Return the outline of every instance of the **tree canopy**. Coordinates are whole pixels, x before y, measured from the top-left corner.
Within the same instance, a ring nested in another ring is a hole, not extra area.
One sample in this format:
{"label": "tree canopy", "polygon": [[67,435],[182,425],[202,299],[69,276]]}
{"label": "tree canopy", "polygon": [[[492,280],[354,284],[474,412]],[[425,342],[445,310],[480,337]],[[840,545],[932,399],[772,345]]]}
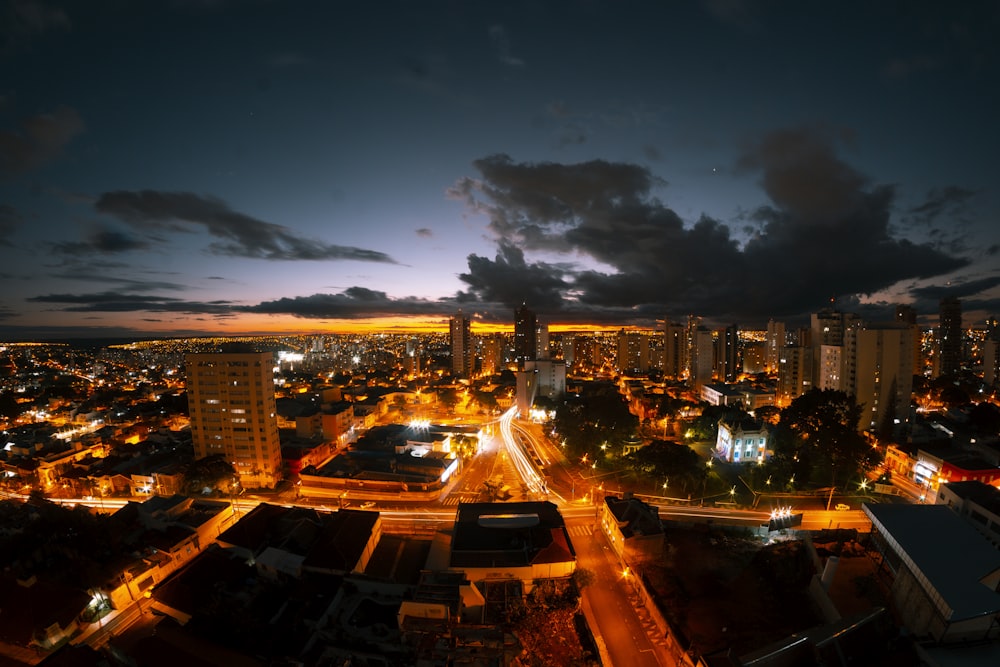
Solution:
{"label": "tree canopy", "polygon": [[655,440],[625,457],[625,463],[636,473],[659,480],[669,478],[672,484],[678,485],[687,492],[693,491],[702,482],[707,474],[705,463],[697,453],[688,446],[662,440]]}
{"label": "tree canopy", "polygon": [[857,429],[862,410],[849,395],[839,391],[814,389],[793,400],[791,404],[783,409],[775,431],[775,466],[796,477],[802,483],[810,482],[816,485],[832,485],[843,484],[880,463],[880,455]]}
{"label": "tree canopy", "polygon": [[[615,386],[609,383],[596,383],[586,386],[578,396],[568,397],[557,409],[554,424],[559,437],[565,440],[568,450],[575,456],[589,455],[593,460],[606,456],[608,451],[621,451],[621,447],[635,432],[638,425],[638,418],[629,412],[628,407]],[[601,449],[606,444],[608,449]]]}

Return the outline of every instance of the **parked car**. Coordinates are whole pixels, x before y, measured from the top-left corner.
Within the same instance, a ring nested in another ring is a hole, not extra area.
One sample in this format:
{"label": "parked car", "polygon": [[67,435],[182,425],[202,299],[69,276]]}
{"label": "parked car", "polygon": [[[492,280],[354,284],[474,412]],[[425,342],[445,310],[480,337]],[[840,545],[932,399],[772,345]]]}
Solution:
{"label": "parked car", "polygon": [[845,511],[850,509],[850,505],[842,503],[838,503],[834,508],[838,511]]}
{"label": "parked car", "polygon": [[360,507],[362,508],[360,509],[369,509],[374,507],[376,502],[372,501],[367,501],[362,503],[361,503]]}

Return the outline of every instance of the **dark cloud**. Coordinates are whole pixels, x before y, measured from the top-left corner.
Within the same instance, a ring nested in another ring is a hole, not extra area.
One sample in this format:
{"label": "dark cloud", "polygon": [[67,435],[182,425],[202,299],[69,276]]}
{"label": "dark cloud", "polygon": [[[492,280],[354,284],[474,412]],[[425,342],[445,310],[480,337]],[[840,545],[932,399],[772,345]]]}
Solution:
{"label": "dark cloud", "polygon": [[494,261],[474,254],[468,256],[468,273],[461,273],[458,277],[470,287],[465,297],[474,296],[478,301],[497,302],[512,308],[523,302],[532,304],[534,308],[550,311],[558,310],[562,302],[562,293],[569,285],[562,277],[564,269],[540,262],[526,263],[523,250],[501,239]]}
{"label": "dark cloud", "polygon": [[268,314],[286,314],[309,319],[351,319],[381,316],[406,315],[445,315],[454,312],[457,307],[454,301],[447,300],[441,301],[422,299],[416,297],[392,298],[385,293],[354,285],[338,294],[314,294],[310,296],[285,298],[263,302],[254,306],[240,307],[241,312]]}
{"label": "dark cloud", "polygon": [[9,177],[19,175],[37,169],[60,155],[64,147],[84,129],[84,124],[76,110],[68,107],[61,107],[51,113],[41,114],[23,120],[19,129],[0,131],[0,177]]}
{"label": "dark cloud", "polygon": [[98,229],[83,241],[74,242],[66,241],[49,244],[53,253],[75,256],[96,253],[101,254],[113,254],[131,251],[148,249],[150,246],[149,242],[120,231],[111,229]]}
{"label": "dark cloud", "polygon": [[63,9],[38,0],[7,0],[0,4],[0,53],[28,46],[36,36],[52,32],[65,32],[73,27],[68,15]]}
{"label": "dark cloud", "polygon": [[190,289],[187,285],[177,283],[155,280],[142,280],[134,278],[125,278],[119,275],[110,275],[105,273],[95,272],[93,267],[88,265],[76,266],[76,268],[55,273],[51,277],[78,282],[90,282],[107,284],[119,286],[119,289],[134,292],[146,292],[162,290],[183,291]]}
{"label": "dark cloud", "polygon": [[927,301],[937,302],[946,297],[967,298],[996,287],[1000,285],[1000,276],[991,276],[975,280],[962,282],[950,282],[944,285],[925,286],[911,289],[911,293],[917,298]]}
{"label": "dark cloud", "polygon": [[515,67],[520,67],[525,64],[523,60],[515,56],[511,55],[510,42],[506,30],[503,25],[496,24],[489,27],[489,36],[498,58],[503,64]]}
{"label": "dark cloud", "polygon": [[23,219],[19,211],[10,205],[0,204],[0,245],[4,246],[8,246],[12,245],[9,240],[10,236],[18,226],[22,223]]}
{"label": "dark cloud", "polygon": [[658,161],[662,159],[662,154],[660,150],[656,147],[652,145],[644,145],[642,148],[643,155],[647,159],[651,161]]}
{"label": "dark cloud", "polygon": [[[690,225],[653,195],[654,189],[665,184],[642,166],[598,160],[579,164],[515,163],[507,155],[494,155],[474,162],[482,178],[462,178],[449,192],[464,201],[472,212],[485,214],[499,243],[495,261],[470,255],[469,272],[459,275],[470,289],[459,297],[513,304],[526,300],[540,310],[651,313],[655,315],[697,313],[708,316],[741,317],[795,316],[815,310],[832,297],[874,293],[905,279],[935,277],[966,265],[969,261],[889,234],[889,219],[895,194],[893,188],[874,184],[838,157],[834,146],[841,137],[824,131],[791,130],[772,133],[746,150],[739,161],[740,172],[758,174],[771,203],[744,216],[752,235],[744,245],[736,242],[728,225],[704,216]],[[524,260],[526,251],[588,256],[609,268],[581,271],[571,267]]]}
{"label": "dark cloud", "polygon": [[234,305],[227,301],[193,302],[164,296],[120,293],[116,292],[102,292],[100,293],[68,294],[50,294],[31,297],[25,300],[33,303],[66,304],[60,311],[67,312],[161,312],[207,314],[232,314]]}
{"label": "dark cloud", "polygon": [[95,204],[96,210],[115,217],[140,229],[187,232],[200,226],[211,235],[222,240],[209,245],[209,252],[219,255],[272,260],[349,260],[388,263],[396,263],[392,258],[381,252],[356,247],[335,245],[316,240],[300,238],[283,226],[263,221],[233,210],[221,200],[185,192],[143,191],[117,191],[102,194]]}
{"label": "dark cloud", "polygon": [[424,238],[429,238],[433,236],[432,230],[428,228],[418,228],[415,232],[417,236]]}
{"label": "dark cloud", "polygon": [[952,217],[962,215],[968,202],[978,192],[958,186],[953,185],[938,189],[934,189],[928,192],[923,202],[909,209],[910,218],[914,223],[929,225],[942,216]]}

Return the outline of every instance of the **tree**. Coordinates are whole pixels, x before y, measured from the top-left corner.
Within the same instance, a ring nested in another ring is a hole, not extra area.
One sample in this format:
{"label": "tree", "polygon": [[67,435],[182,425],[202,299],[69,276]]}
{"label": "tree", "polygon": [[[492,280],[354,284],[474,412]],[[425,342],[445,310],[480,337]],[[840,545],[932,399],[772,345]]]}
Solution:
{"label": "tree", "polygon": [[19,417],[22,411],[13,393],[9,392],[0,392],[0,417],[7,419],[5,420],[13,421]]}
{"label": "tree", "polygon": [[857,429],[862,409],[851,397],[841,391],[815,389],[798,397],[782,411],[775,435],[776,464],[787,464],[802,484],[809,480],[818,485],[844,483],[851,477],[870,469],[880,462],[880,456]]}
{"label": "tree", "polygon": [[559,437],[565,440],[570,452],[577,456],[585,454],[595,459],[608,451],[601,446],[606,444],[612,451],[619,448],[635,433],[639,420],[629,412],[628,407],[615,386],[609,383],[594,383],[586,386],[581,395],[568,398],[557,410],[553,422]]}
{"label": "tree", "polygon": [[706,467],[700,456],[690,447],[663,440],[654,440],[649,444],[637,450],[625,458],[626,464],[637,473],[657,480],[669,478],[679,485],[686,491],[692,491],[702,483],[707,473]]}

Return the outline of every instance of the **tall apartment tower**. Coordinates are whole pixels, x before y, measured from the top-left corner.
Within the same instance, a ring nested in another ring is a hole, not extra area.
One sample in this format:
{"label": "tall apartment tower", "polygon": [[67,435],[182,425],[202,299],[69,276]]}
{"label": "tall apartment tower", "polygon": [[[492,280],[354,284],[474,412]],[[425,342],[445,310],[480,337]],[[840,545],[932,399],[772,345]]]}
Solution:
{"label": "tall apartment tower", "polygon": [[459,310],[457,314],[450,318],[450,343],[452,370],[453,374],[463,377],[468,377],[472,374],[474,355],[470,325],[470,320]]}
{"label": "tall apartment tower", "polygon": [[963,353],[962,320],[961,302],[956,297],[946,297],[940,301],[939,320],[938,332],[936,337],[938,350],[938,375],[951,375],[957,373],[961,368]]}
{"label": "tall apartment tower", "polygon": [[883,324],[863,324],[852,328],[846,332],[845,340],[844,391],[854,396],[862,411],[858,426],[859,430],[871,430],[888,435],[910,420],[910,407],[913,379],[912,367],[913,349],[917,342],[912,325],[893,323]]}
{"label": "tall apartment tower", "polygon": [[503,340],[499,334],[493,334],[482,338],[482,372],[485,374],[498,374],[503,368],[503,357],[504,345]]}
{"label": "tall apartment tower", "polygon": [[548,325],[543,323],[537,323],[535,329],[535,356],[532,358],[542,360],[551,358],[549,347],[550,342]]}
{"label": "tall apartment tower", "polygon": [[523,304],[515,310],[514,329],[514,358],[519,368],[523,366],[524,361],[535,358],[537,347],[537,320],[535,314]]}
{"label": "tall apartment tower", "polygon": [[699,325],[694,331],[692,349],[690,377],[694,388],[699,392],[702,386],[711,382],[714,365],[714,348],[713,331]]}
{"label": "tall apartment tower", "polygon": [[277,421],[273,377],[274,358],[271,352],[223,352],[219,353],[192,353],[185,356],[191,427],[196,460],[213,455],[222,455],[233,465],[243,488],[272,488],[280,481],[282,463]]}
{"label": "tall apartment tower", "polygon": [[794,399],[812,389],[812,376],[811,347],[803,345],[783,346],[779,358],[777,400],[781,407],[787,406]]}
{"label": "tall apartment tower", "polygon": [[618,372],[647,372],[650,368],[649,340],[646,334],[639,332],[628,332],[623,329],[617,334],[617,351],[616,364]]}
{"label": "tall apartment tower", "polygon": [[671,323],[668,319],[665,323],[664,335],[663,372],[667,378],[679,378],[683,376],[685,371],[685,360],[687,345],[686,328],[681,324]]}
{"label": "tall apartment tower", "polygon": [[845,313],[831,309],[826,309],[811,315],[810,339],[813,366],[812,383],[815,388],[834,390],[845,390],[842,378],[843,348],[845,331],[858,323],[857,315]]}
{"label": "tall apartment tower", "polygon": [[772,319],[768,321],[765,343],[765,371],[771,373],[775,373],[778,371],[782,349],[787,345],[785,324]]}
{"label": "tall apartment tower", "polygon": [[716,356],[717,367],[715,374],[718,379],[725,382],[735,382],[742,369],[737,325],[733,324],[723,329],[720,329],[717,333],[718,350]]}

